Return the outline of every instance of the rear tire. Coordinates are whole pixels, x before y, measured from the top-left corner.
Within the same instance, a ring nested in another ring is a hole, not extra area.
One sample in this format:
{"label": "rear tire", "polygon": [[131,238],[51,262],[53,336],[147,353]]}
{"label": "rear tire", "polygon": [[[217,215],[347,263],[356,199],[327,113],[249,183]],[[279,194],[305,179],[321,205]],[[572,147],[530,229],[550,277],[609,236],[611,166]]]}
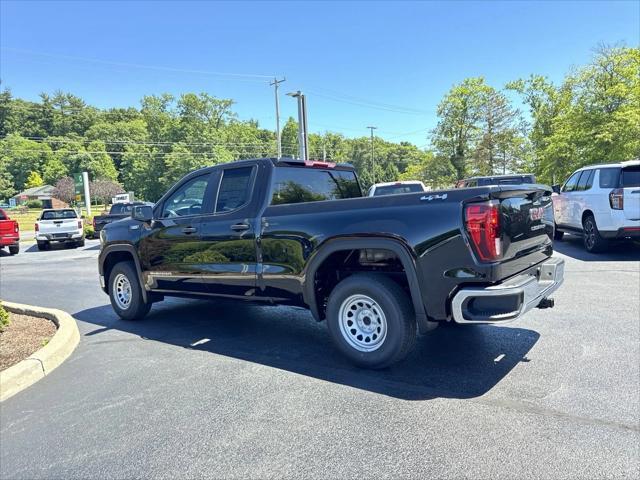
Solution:
{"label": "rear tire", "polygon": [[558,229],[557,225],[554,225],[554,240],[558,241],[562,241],[564,236],[564,232],[559,230]]}
{"label": "rear tire", "polygon": [[145,302],[142,294],[142,290],[135,267],[131,262],[126,261],[117,263],[112,269],[109,276],[109,295],[112,307],[117,314],[124,320],[138,320],[143,318],[149,311],[151,307],[151,302]]}
{"label": "rear tire", "polygon": [[398,284],[384,275],[365,273],[352,275],[339,283],[330,294],[327,307],[327,321],[330,334],[337,349],[359,367],[377,369],[385,368],[403,359],[413,348],[416,338],[417,329],[414,310],[410,298]]}
{"label": "rear tire", "polygon": [[38,250],[42,251],[51,249],[50,248],[50,243],[47,241],[37,241],[37,246]]}
{"label": "rear tire", "polygon": [[9,246],[8,248],[10,255],[15,255],[19,253],[19,245],[15,245],[13,246]]}
{"label": "rear tire", "polygon": [[603,251],[608,247],[608,243],[600,234],[593,215],[587,215],[583,221],[583,241],[586,250],[591,253],[598,253]]}

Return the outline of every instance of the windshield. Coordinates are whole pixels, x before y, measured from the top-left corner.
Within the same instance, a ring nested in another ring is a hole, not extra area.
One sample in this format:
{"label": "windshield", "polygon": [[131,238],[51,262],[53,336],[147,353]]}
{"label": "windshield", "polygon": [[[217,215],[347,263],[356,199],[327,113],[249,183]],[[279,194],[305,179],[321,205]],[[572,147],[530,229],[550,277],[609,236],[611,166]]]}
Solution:
{"label": "windshield", "polygon": [[45,220],[74,219],[78,217],[75,211],[71,209],[66,209],[64,210],[57,210],[47,211],[43,212],[41,219]]}
{"label": "windshield", "polygon": [[363,196],[354,171],[326,170],[311,168],[287,167],[279,167],[275,169],[272,182],[273,186],[271,205],[299,203],[328,200],[354,198]]}
{"label": "windshield", "polygon": [[627,167],[622,170],[622,188],[633,187],[640,187],[640,166],[633,166],[631,167]]}
{"label": "windshield", "polygon": [[392,185],[375,187],[374,196],[378,196],[409,193],[424,192],[422,185],[418,184],[403,184],[399,185]]}

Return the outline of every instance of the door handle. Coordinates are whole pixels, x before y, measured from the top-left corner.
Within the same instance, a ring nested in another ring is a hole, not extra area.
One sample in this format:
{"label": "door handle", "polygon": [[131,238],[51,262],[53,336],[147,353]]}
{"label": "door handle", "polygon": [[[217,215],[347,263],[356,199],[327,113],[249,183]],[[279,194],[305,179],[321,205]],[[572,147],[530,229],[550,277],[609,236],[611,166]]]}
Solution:
{"label": "door handle", "polygon": [[249,229],[250,228],[249,224],[245,223],[239,223],[231,226],[231,229],[235,231],[245,231]]}
{"label": "door handle", "polygon": [[194,227],[186,227],[182,229],[182,231],[183,233],[188,234],[194,233],[198,230]]}

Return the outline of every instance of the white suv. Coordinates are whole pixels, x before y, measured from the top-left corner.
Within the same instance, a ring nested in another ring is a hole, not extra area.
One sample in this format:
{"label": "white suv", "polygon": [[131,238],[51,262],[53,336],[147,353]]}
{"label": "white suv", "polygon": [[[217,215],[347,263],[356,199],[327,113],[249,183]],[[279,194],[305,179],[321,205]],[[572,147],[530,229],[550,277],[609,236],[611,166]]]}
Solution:
{"label": "white suv", "polygon": [[598,252],[605,249],[609,240],[631,238],[640,239],[640,159],[616,164],[608,164],[583,167],[572,174],[562,187],[554,186],[553,202],[556,226],[555,237],[559,241],[565,232],[576,233],[583,236],[585,248],[590,252]]}

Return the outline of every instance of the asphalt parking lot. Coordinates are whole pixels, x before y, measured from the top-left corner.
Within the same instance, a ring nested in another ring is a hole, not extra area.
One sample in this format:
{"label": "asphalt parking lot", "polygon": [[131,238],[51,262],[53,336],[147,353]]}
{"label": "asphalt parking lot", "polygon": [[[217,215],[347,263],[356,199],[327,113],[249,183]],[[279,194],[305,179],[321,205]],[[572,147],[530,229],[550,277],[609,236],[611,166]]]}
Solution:
{"label": "asphalt parking lot", "polygon": [[531,311],[523,320],[506,326],[443,327],[420,339],[412,356],[390,369],[373,373],[351,367],[332,348],[324,324],[316,324],[305,311],[289,308],[172,299],[156,305],[142,322],[119,321],[97,283],[97,241],[88,241],[84,249],[57,249],[40,253],[33,245],[13,258],[0,253],[0,297],[10,301],[64,309],[77,318],[82,338],[74,354],[51,375],[0,405],[0,478],[116,478],[149,477],[193,478],[348,477],[572,478],[637,477],[640,473],[640,247],[626,244],[600,256],[586,253],[576,238],[568,237],[556,247],[566,262],[565,283],[555,296],[555,309]]}

